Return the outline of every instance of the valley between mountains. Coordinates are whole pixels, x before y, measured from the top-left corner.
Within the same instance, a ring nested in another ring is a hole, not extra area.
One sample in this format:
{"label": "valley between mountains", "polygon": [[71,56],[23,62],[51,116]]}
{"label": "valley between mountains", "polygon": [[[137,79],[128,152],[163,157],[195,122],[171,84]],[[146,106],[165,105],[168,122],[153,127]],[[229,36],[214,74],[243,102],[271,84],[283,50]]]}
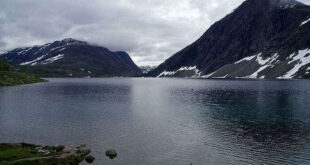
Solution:
{"label": "valley between mountains", "polygon": [[222,19],[215,23],[197,40],[190,45],[173,55],[157,67],[145,66],[139,68],[125,51],[112,51],[105,47],[92,44],[87,42],[69,38],[42,45],[23,48],[17,48],[1,54],[0,58],[16,66],[26,72],[42,77],[139,77],[143,76],[150,77],[179,77],[202,78],[237,78],[260,79],[310,79],[310,6],[294,0],[246,0],[239,7]]}

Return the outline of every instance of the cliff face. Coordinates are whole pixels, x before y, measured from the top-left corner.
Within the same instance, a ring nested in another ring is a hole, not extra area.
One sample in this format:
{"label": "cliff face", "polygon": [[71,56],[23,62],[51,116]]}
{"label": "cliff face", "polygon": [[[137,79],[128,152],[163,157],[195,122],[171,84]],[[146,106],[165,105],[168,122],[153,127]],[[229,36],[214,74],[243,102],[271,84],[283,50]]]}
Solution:
{"label": "cliff face", "polygon": [[175,54],[148,74],[150,76],[193,77],[204,77],[247,78],[309,78],[308,68],[310,62],[308,56],[308,48],[310,48],[310,17],[310,7],[294,0],[247,0],[231,13],[210,27],[197,41]]}

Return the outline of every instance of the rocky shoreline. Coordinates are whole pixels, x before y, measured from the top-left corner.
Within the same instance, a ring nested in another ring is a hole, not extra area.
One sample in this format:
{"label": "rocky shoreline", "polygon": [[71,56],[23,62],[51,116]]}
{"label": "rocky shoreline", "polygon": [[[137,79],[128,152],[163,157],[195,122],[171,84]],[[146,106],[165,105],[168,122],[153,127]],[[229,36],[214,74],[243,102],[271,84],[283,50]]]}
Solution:
{"label": "rocky shoreline", "polygon": [[55,146],[44,146],[32,144],[22,143],[0,143],[0,165],[77,165],[85,159],[89,163],[93,162],[95,158],[91,156],[87,156],[91,153],[91,149],[86,149],[86,145],[66,146],[59,145]]}

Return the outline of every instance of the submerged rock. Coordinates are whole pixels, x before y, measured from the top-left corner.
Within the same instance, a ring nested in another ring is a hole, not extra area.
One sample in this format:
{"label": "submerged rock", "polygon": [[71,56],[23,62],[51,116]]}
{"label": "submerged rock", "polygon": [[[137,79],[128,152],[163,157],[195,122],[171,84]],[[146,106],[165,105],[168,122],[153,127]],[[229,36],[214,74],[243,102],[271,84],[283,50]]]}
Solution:
{"label": "submerged rock", "polygon": [[113,158],[117,157],[117,152],[116,151],[111,149],[112,150],[107,150],[106,152],[106,156],[110,158],[111,159],[115,159]]}

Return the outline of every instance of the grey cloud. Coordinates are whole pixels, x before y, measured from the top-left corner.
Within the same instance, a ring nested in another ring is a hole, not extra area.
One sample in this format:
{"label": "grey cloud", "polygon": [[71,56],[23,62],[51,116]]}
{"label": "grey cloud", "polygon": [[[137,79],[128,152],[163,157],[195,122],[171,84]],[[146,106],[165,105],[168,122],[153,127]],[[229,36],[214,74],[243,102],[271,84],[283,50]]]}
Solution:
{"label": "grey cloud", "polygon": [[6,42],[0,41],[0,47],[4,47],[8,44]]}
{"label": "grey cloud", "polygon": [[103,46],[113,50],[123,50],[129,52],[138,65],[151,64],[158,64],[202,35],[211,24],[223,17],[243,2],[243,0],[156,0],[67,0],[46,0],[42,1],[34,0],[0,0],[0,50],[5,50],[23,46],[29,46],[39,44],[70,37],[83,40]]}

